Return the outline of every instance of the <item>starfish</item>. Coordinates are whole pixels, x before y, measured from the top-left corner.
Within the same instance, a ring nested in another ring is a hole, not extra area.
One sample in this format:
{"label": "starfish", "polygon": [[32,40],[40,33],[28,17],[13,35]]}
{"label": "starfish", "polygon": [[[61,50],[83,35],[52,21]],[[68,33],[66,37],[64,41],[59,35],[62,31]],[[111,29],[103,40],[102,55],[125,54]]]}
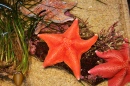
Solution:
{"label": "starfish", "polygon": [[80,62],[81,56],[84,52],[88,51],[91,47],[96,41],[98,37],[96,33],[92,38],[91,38],[87,40],[84,40],[80,38],[79,32],[78,19],[75,19],[71,26],[62,34],[38,34],[38,38],[39,37],[47,43],[49,47],[49,50],[47,55],[43,64],[44,68],[48,66],[52,66],[53,65],[61,62],[65,62],[72,70],[75,76],[79,81],[80,78],[80,69],[81,71]]}
{"label": "starfish", "polygon": [[119,50],[110,50],[103,52],[96,51],[97,56],[99,56],[99,57],[104,59],[106,62],[107,63],[100,64],[89,70],[88,73],[89,73],[96,76],[96,75],[106,78],[108,78],[108,86],[123,86],[127,83],[130,82],[130,52],[129,48],[130,50],[128,43],[125,43],[121,46],[123,47]]}
{"label": "starfish", "polygon": [[[66,15],[65,16],[65,12],[66,12],[71,9],[75,6],[76,6],[77,3],[73,2],[68,3],[64,1],[60,0],[43,0],[43,1],[35,6],[30,8],[30,9],[25,8],[24,6],[20,7],[20,11],[25,15],[29,17],[35,17],[39,16],[39,17],[43,16],[44,21],[46,20],[50,20],[56,23],[63,23],[68,21],[72,21],[75,19]],[[46,27],[46,25],[40,21],[37,26],[39,26],[35,29],[38,30],[34,33],[37,34],[38,34],[41,29],[45,27]]]}

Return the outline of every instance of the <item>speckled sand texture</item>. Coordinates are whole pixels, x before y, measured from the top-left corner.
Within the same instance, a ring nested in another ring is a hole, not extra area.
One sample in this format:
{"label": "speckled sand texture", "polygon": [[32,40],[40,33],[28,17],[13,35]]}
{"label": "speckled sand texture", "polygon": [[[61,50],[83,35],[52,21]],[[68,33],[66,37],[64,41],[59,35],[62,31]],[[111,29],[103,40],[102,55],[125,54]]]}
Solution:
{"label": "speckled sand texture", "polygon": [[[100,30],[104,28],[106,29],[111,26],[114,22],[119,21],[117,28],[124,32],[125,33],[125,37],[129,37],[130,40],[130,35],[127,33],[130,32],[130,18],[128,12],[129,12],[128,9],[127,0],[101,0],[106,3],[108,4],[106,5],[105,5],[95,0],[65,0],[68,1],[77,1],[78,3],[77,7],[74,8],[73,11],[71,11],[73,14],[84,20],[87,20],[88,18],[89,25],[93,26],[90,28],[96,33],[100,31]],[[62,70],[55,68],[51,68],[43,69],[42,64],[44,64],[33,57],[29,57],[31,58],[30,63],[29,74],[24,82],[22,86],[84,86],[79,82],[78,82],[74,76],[63,70]],[[0,86],[16,86],[10,81],[0,81]],[[103,82],[96,86],[107,86],[107,81]],[[86,86],[91,86],[89,85],[88,85],[84,83],[85,85]],[[130,83],[129,85],[126,86],[130,86]]]}

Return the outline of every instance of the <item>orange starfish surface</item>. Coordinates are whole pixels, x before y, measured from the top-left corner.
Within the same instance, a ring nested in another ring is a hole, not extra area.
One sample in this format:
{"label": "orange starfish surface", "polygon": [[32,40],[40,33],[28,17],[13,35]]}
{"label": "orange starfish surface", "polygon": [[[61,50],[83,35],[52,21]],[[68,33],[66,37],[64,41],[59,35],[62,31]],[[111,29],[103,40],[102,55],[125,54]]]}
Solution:
{"label": "orange starfish surface", "polygon": [[80,72],[81,68],[80,63],[81,56],[84,52],[88,51],[91,47],[96,41],[98,37],[96,33],[92,38],[91,38],[87,40],[84,40],[80,38],[79,32],[78,19],[75,19],[75,20],[71,26],[62,34],[38,34],[38,38],[39,37],[42,39],[48,44],[49,48],[48,55],[47,55],[43,64],[44,67],[51,66],[60,62],[63,62],[64,61],[72,70],[75,76],[79,81],[80,77]]}

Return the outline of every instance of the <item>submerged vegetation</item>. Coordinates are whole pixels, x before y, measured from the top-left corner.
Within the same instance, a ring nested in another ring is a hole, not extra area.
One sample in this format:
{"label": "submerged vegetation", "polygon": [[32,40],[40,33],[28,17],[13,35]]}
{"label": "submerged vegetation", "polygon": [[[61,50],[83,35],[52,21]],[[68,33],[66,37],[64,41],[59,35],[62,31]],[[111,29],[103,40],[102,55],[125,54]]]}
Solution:
{"label": "submerged vegetation", "polygon": [[29,65],[28,64],[28,51],[27,40],[28,36],[26,32],[25,28],[27,21],[25,21],[21,18],[20,13],[18,7],[19,2],[18,2],[15,0],[7,0],[5,1],[1,1],[0,6],[0,69],[1,77],[3,76],[7,76],[9,79],[8,75],[12,75],[17,71],[22,71],[23,74],[26,74]]}

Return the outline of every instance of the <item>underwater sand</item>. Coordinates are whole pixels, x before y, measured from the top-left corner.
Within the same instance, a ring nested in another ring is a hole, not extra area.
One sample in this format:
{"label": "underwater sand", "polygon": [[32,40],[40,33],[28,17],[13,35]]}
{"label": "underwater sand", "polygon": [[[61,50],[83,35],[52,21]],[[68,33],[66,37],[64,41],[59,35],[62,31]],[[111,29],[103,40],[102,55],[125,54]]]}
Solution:
{"label": "underwater sand", "polygon": [[[128,9],[127,0],[101,0],[106,3],[108,4],[106,5],[105,5],[95,0],[76,0],[78,3],[77,7],[75,7],[71,13],[75,15],[84,20],[87,20],[91,26],[91,30],[97,33],[103,28],[108,29],[114,22],[119,21],[118,26],[115,28],[119,29],[125,33],[124,36],[129,38],[130,40],[130,34],[127,33],[130,32],[130,20],[129,13]],[[51,68],[43,69],[42,64],[44,64],[33,57],[29,57],[31,58],[30,63],[29,71],[28,74],[29,74],[26,79],[22,85],[23,86],[83,86],[82,83],[77,81],[75,77],[71,74],[70,74],[64,70],[59,69],[55,68]],[[16,86],[10,81],[1,81],[0,79],[0,86]],[[107,86],[107,81],[103,82],[96,86]],[[88,84],[83,82],[85,86],[92,86]],[[74,0],[65,0],[68,1],[76,1]],[[129,86],[130,86],[130,84],[126,85]]]}

